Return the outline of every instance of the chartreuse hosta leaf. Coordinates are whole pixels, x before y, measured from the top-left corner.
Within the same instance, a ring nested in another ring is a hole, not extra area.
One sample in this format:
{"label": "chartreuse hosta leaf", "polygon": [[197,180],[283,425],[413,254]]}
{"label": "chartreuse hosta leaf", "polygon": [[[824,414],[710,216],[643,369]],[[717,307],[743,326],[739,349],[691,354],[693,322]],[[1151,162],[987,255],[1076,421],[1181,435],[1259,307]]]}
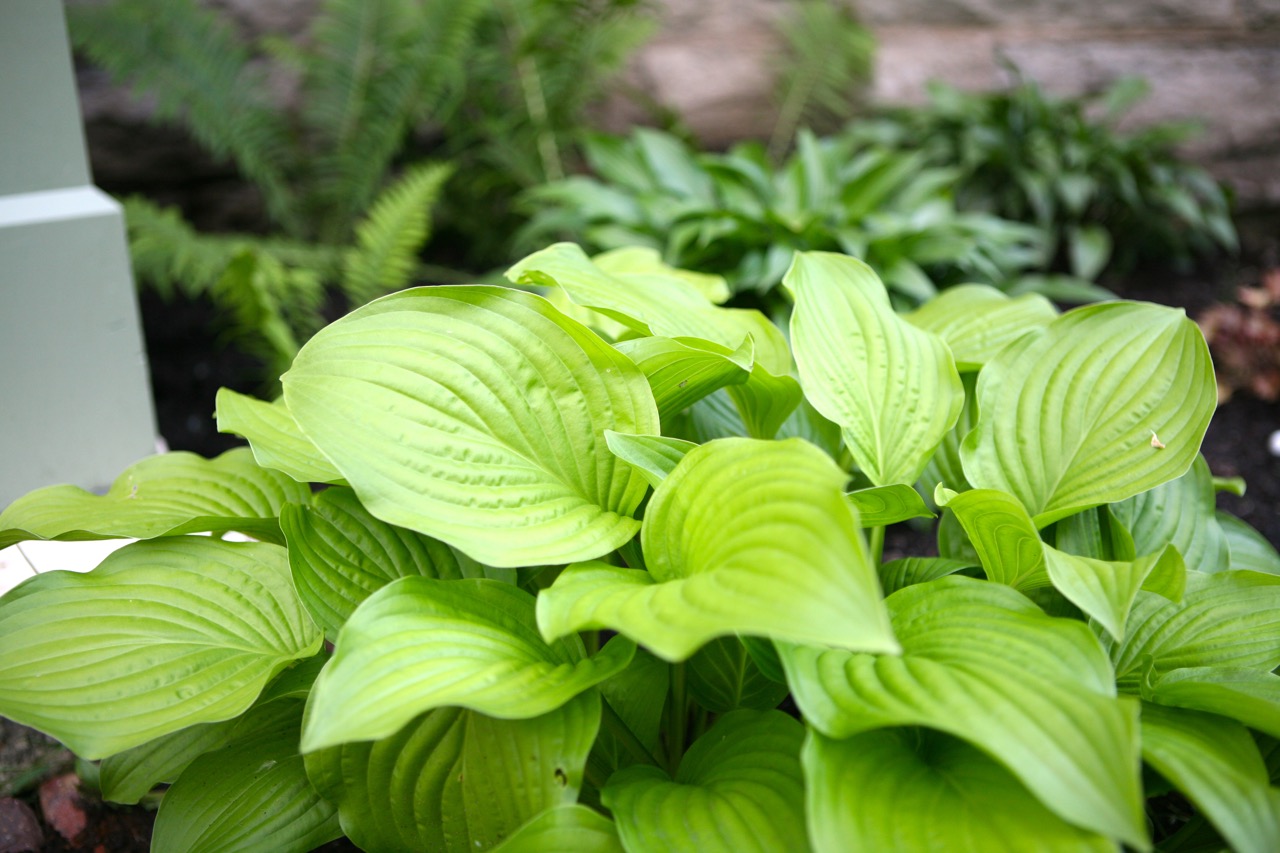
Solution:
{"label": "chartreuse hosta leaf", "polygon": [[649,483],[656,488],[696,444],[684,440],[654,435],[630,435],[606,431],[605,436],[609,450],[621,459],[636,467]]}
{"label": "chartreuse hosta leaf", "polygon": [[[573,805],[582,784],[584,764],[600,724],[600,699],[594,692],[579,696],[553,711],[529,719],[502,720],[454,707],[439,708],[418,716],[393,734],[378,740],[347,743],[305,755],[307,775],[323,797],[337,806],[343,831],[362,849],[411,853],[424,850],[453,852],[488,850],[551,810]],[[578,817],[571,821],[592,825]]]}
{"label": "chartreuse hosta leaf", "polygon": [[728,301],[733,294],[723,276],[675,268],[663,262],[659,250],[647,247],[629,246],[600,253],[591,260],[601,269],[626,281],[643,282],[654,277],[674,278],[690,285],[710,301],[718,305]]}
{"label": "chartreuse hosta leaf", "polygon": [[648,274],[629,276],[608,271],[595,263],[575,243],[558,243],[524,258],[506,272],[506,277],[514,283],[561,288],[574,304],[597,311],[641,335],[700,338],[734,350],[747,335],[753,339],[755,362],[776,377],[789,374],[791,355],[783,335],[764,314],[750,309],[727,309],[716,306],[695,286],[678,275]]}
{"label": "chartreuse hosta leaf", "polygon": [[1009,343],[1032,329],[1045,326],[1059,314],[1049,300],[1036,293],[1012,298],[989,285],[967,284],[948,288],[905,317],[909,322],[942,338],[949,345],[959,371],[972,371],[981,368]]}
{"label": "chartreuse hosta leaf", "polygon": [[1070,824],[1044,806],[1006,768],[967,742],[929,729],[895,728],[870,731],[837,741],[810,730],[801,756],[806,780],[806,806],[811,839],[815,853],[842,853],[853,850],[913,853],[926,850],[969,851],[980,853],[997,850],[1078,851],[1115,851],[1114,841]]}
{"label": "chartreuse hosta leaf", "polygon": [[1280,676],[1272,672],[1246,668],[1205,666],[1201,667],[1186,667],[1153,676],[1139,685],[1143,699],[1171,707],[1195,709],[1231,717],[1257,730],[1280,738]]}
{"label": "chartreuse hosta leaf", "polygon": [[349,489],[334,487],[317,494],[308,505],[288,504],[281,514],[281,525],[287,541],[290,566],[298,595],[329,640],[335,640],[344,622],[364,599],[399,576],[421,576],[456,580],[465,574],[451,548],[431,538],[373,518]]}
{"label": "chartreuse hosta leaf", "polygon": [[933,513],[928,509],[920,495],[911,486],[900,484],[885,485],[852,491],[845,496],[858,511],[860,522],[863,527],[884,526],[919,517],[933,517]]}
{"label": "chartreuse hosta leaf", "polygon": [[667,660],[684,660],[710,639],[737,633],[859,649],[891,652],[897,649],[882,604],[878,583],[853,511],[841,492],[846,476],[822,451],[798,439],[765,442],[749,439],[723,439],[692,449],[656,489],[647,508],[641,539],[648,572],[594,563],[571,565],[537,598],[538,622],[543,634],[554,639],[585,628],[611,628],[632,638]]}
{"label": "chartreuse hosta leaf", "polygon": [[1280,848],[1280,791],[1270,786],[1269,774],[1256,745],[1246,728],[1232,720],[1208,714],[1144,703],[1142,713],[1142,749],[1144,759],[1185,794],[1208,818],[1229,843],[1232,850],[1241,853],[1271,853]]}
{"label": "chartreuse hosta leaf", "polygon": [[964,399],[963,387],[950,352],[941,339],[906,322],[894,312],[883,284],[866,264],[847,256],[822,252],[798,252],[783,282],[796,299],[791,321],[791,336],[801,380],[809,400],[819,412],[841,426],[852,458],[874,485],[913,484],[931,455],[958,418]]}
{"label": "chartreuse hosta leaf", "polygon": [[370,303],[319,332],[302,349],[282,381],[285,400],[302,430],[340,470],[373,516],[447,542],[484,564],[501,567],[553,564],[598,557],[611,551],[635,535],[639,523],[631,516],[647,490],[643,477],[604,448],[603,430],[652,435],[660,432],[657,410],[647,380],[634,363],[583,326],[559,313],[546,300],[531,294],[483,285],[408,290]]}
{"label": "chartreuse hosta leaf", "polygon": [[965,491],[957,494],[939,487],[935,494],[935,501],[948,509],[964,530],[977,553],[988,580],[1025,591],[1050,585],[1050,581],[1045,565],[1043,543],[1026,509],[1017,499],[1001,491],[986,489]]}
{"label": "chartreuse hosta leaf", "polygon": [[779,643],[792,694],[809,724],[827,738],[841,739],[882,728],[913,725],[938,729],[970,742],[1008,768],[1047,808],[1072,824],[1140,848],[1148,848],[1141,804],[1136,701],[1117,698],[1110,664],[1086,624],[1047,616],[1024,596],[1006,585],[953,576],[901,589],[886,600],[902,650],[901,656],[864,654]]}
{"label": "chartreuse hosta leaf", "polygon": [[390,736],[422,712],[444,706],[460,706],[505,719],[533,717],[547,712],[626,667],[636,647],[623,637],[613,638],[596,657],[588,658],[577,637],[546,643],[535,626],[533,597],[512,585],[484,579],[440,580],[424,577],[402,577],[370,596],[347,621],[339,635],[334,654],[312,688],[303,735],[303,750],[310,751],[341,743]]}
{"label": "chartreuse hosta leaf", "polygon": [[579,805],[570,805],[547,810],[539,815],[494,849],[496,853],[546,853],[550,851],[572,851],[576,853],[624,853],[616,828],[612,821],[592,809]]}
{"label": "chartreuse hosta leaf", "polygon": [[808,848],[804,818],[804,788],[799,755],[805,731],[800,723],[780,712],[739,710],[725,715],[686,752],[674,780],[657,767],[637,765],[615,773],[604,788],[601,801],[612,812],[625,849],[651,851],[802,851]]}
{"label": "chartreuse hosta leaf", "polygon": [[53,572],[34,576],[0,600],[0,714],[57,737],[84,758],[106,757],[194,724],[230,719],[247,709],[272,677],[291,662],[317,653],[323,638],[294,593],[284,549],[270,544],[222,542],[203,537],[177,537],[131,544],[111,554],[90,573]]}
{"label": "chartreuse hosta leaf", "polygon": [[291,699],[263,708],[269,718],[247,735],[194,759],[165,795],[157,816],[151,849],[155,853],[220,853],[231,850],[267,853],[305,853],[342,835],[336,807],[318,794],[308,779],[297,745],[303,701]]}
{"label": "chartreuse hosta leaf", "polygon": [[1180,477],[1111,506],[1109,511],[1131,534],[1138,554],[1154,552],[1167,543],[1176,546],[1188,569],[1204,572],[1226,571],[1230,560],[1227,539],[1215,515],[1216,497],[1212,475],[1203,456],[1197,456],[1190,469]]}
{"label": "chartreuse hosta leaf", "polygon": [[267,541],[282,541],[277,520],[281,506],[287,502],[305,500],[310,490],[286,475],[257,466],[248,448],[235,448],[210,461],[190,453],[178,452],[150,457],[126,469],[101,497],[71,485],[50,486],[25,495],[0,513],[0,549],[28,539],[54,539],[68,541],[122,538],[145,539],[189,533],[239,531]]}
{"label": "chartreuse hosta leaf", "polygon": [[1132,561],[1106,561],[1073,555],[1044,544],[1047,573],[1054,587],[1085,613],[1097,620],[1113,637],[1124,638],[1127,618],[1139,590],[1148,590],[1173,601],[1181,599],[1186,581],[1186,568],[1176,548],[1167,545],[1157,553],[1140,557]]}
{"label": "chartreuse hosta leaf", "polygon": [[1003,490],[1017,497],[1040,527],[1094,505],[1119,501],[1181,476],[1195,459],[1216,402],[1216,385],[1205,338],[1183,311],[1147,304],[1115,302],[1079,308],[1060,317],[1037,333],[1026,334],[1002,350],[982,370],[977,385],[978,423],[962,442],[963,471],[973,487]]}
{"label": "chartreuse hosta leaf", "polygon": [[977,563],[943,558],[908,557],[881,564],[878,571],[885,594],[889,595],[904,587],[933,580],[975,567]]}
{"label": "chartreuse hosta leaf", "polygon": [[248,440],[255,458],[262,467],[280,471],[301,482],[333,483],[342,481],[342,476],[303,433],[281,399],[268,403],[236,392],[228,388],[220,388],[216,397],[216,417],[219,432],[238,434]]}
{"label": "chartreuse hosta leaf", "polygon": [[1280,574],[1280,556],[1270,542],[1247,523],[1228,513],[1219,511],[1215,514],[1228,545],[1230,568],[1234,570],[1248,570],[1273,574]]}
{"label": "chartreuse hosta leaf", "polygon": [[723,387],[746,382],[751,373],[753,346],[749,337],[735,350],[695,338],[644,337],[616,343],[616,348],[634,361],[648,379],[661,418],[665,421],[698,400]]}
{"label": "chartreuse hosta leaf", "polygon": [[747,435],[753,438],[768,440],[776,437],[779,430],[797,408],[803,398],[803,392],[799,383],[789,375],[774,375],[757,364],[752,370],[747,382],[730,386],[725,389],[741,415]]}

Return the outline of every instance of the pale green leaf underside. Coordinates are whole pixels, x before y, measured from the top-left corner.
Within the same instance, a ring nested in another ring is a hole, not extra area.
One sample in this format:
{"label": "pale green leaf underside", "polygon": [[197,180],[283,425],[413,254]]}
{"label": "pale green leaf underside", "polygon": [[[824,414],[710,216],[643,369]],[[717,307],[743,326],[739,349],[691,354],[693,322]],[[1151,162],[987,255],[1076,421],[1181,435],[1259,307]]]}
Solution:
{"label": "pale green leaf underside", "polygon": [[1271,853],[1280,848],[1280,792],[1269,786],[1269,775],[1255,744],[1245,727],[1231,720],[1208,714],[1144,703],[1142,713],[1142,749],[1144,759],[1181,790],[1208,818],[1237,853]]}
{"label": "pale green leaf underside", "polygon": [[281,524],[288,546],[290,568],[300,598],[329,640],[334,642],[342,625],[364,599],[396,578],[414,575],[447,579],[460,579],[464,574],[453,551],[444,544],[420,534],[382,522],[368,513],[349,489],[334,487],[315,496],[310,505],[289,504],[281,514]]}
{"label": "pale green leaf underside", "polygon": [[1230,569],[1235,570],[1247,570],[1280,575],[1280,555],[1269,541],[1244,521],[1226,512],[1218,511],[1216,517],[1223,531],[1229,549]]}
{"label": "pale green leaf underside", "polygon": [[810,730],[802,754],[807,793],[806,805],[813,849],[818,853],[841,853],[851,850],[915,853],[926,850],[984,853],[997,850],[1075,851],[1114,851],[1115,843],[1067,823],[1040,803],[1008,770],[966,742],[926,729],[880,729],[837,741]]}
{"label": "pale green leaf underside", "polygon": [[150,457],[126,469],[102,497],[70,485],[50,486],[25,495],[0,513],[0,548],[29,539],[54,539],[68,541],[122,538],[145,539],[189,533],[240,531],[259,539],[281,541],[277,517],[285,502],[306,500],[310,490],[286,475],[258,467],[248,448],[237,448],[209,461],[192,453],[178,452]]}
{"label": "pale green leaf underside", "polygon": [[718,308],[693,285],[679,276],[660,274],[617,274],[600,267],[574,243],[558,243],[524,258],[506,272],[506,277],[514,283],[561,288],[574,304],[600,312],[639,334],[703,339],[731,349],[738,347],[746,335],[754,340],[756,362],[775,375],[785,375],[790,371],[791,357],[783,334],[759,310]]}
{"label": "pale green leaf underside", "polygon": [[746,382],[750,376],[753,347],[749,337],[735,350],[706,341],[690,338],[643,337],[617,343],[614,347],[636,363],[649,382],[661,419],[665,421],[719,388]]}
{"label": "pale green leaf underside", "polygon": [[[979,422],[961,444],[964,473],[973,486],[1010,492],[1022,502],[1039,527],[1088,507],[1119,501],[1182,475],[1194,460],[1216,403],[1216,385],[1207,346],[1197,327],[1179,310],[1141,303],[1115,302],[1076,309],[1051,322],[1042,332],[1025,335],[1001,351],[981,372],[977,388]],[[1164,447],[1153,444],[1153,432]]]}
{"label": "pale green leaf underside", "polygon": [[609,450],[621,459],[636,467],[649,484],[656,488],[696,444],[688,441],[656,435],[629,435],[606,430],[605,437]]}
{"label": "pale green leaf underside", "polygon": [[709,851],[795,851],[807,848],[804,818],[804,785],[798,756],[804,736],[802,724],[780,712],[735,711],[724,716],[686,752],[674,782],[662,771],[652,766],[634,766],[614,774],[602,793],[602,803],[612,811],[620,835],[627,850],[687,851],[694,853]]}
{"label": "pale green leaf underside", "polygon": [[903,650],[901,656],[874,655],[779,644],[794,698],[810,725],[827,737],[842,738],[885,727],[916,725],[938,729],[968,741],[1005,765],[1042,803],[1068,822],[1139,847],[1147,847],[1138,773],[1137,706],[1115,698],[1110,666],[1089,629],[1078,621],[1050,618],[1020,593],[1004,585],[953,576],[900,589],[887,600]]}
{"label": "pale green leaf underside", "polygon": [[1049,300],[1038,294],[1028,294],[1013,298],[988,285],[967,284],[948,288],[905,317],[911,323],[938,336],[950,347],[958,369],[964,371],[977,370],[993,358],[1005,346],[1029,330],[1045,326],[1059,314]]}
{"label": "pale green leaf underside", "polygon": [[216,397],[216,419],[219,432],[236,434],[248,440],[255,459],[262,467],[280,471],[301,482],[334,483],[342,482],[342,476],[309,439],[304,436],[281,399],[268,403],[226,388],[220,388]]}
{"label": "pale green leaf underside", "polygon": [[550,851],[572,851],[576,853],[624,853],[616,828],[612,821],[592,809],[579,805],[569,805],[548,810],[539,815],[494,849],[495,853],[546,853]]}
{"label": "pale green leaf underside", "polygon": [[201,537],[174,538],[131,544],[111,554],[91,573],[53,572],[37,575],[0,600],[0,714],[55,736],[85,758],[102,758],[192,725],[229,719],[247,710],[272,676],[292,661],[316,654],[323,639],[294,593],[283,547],[257,543],[228,543]]}
{"label": "pale green leaf underside", "polygon": [[320,797],[308,780],[297,742],[303,702],[291,699],[283,705],[273,724],[195,759],[165,794],[156,820],[151,850],[157,853],[222,853],[233,850],[260,853],[305,853],[341,836],[336,807]]}
{"label": "pale green leaf underside", "polygon": [[1137,555],[1155,553],[1169,543],[1177,548],[1189,570],[1204,572],[1217,572],[1229,569],[1230,557],[1227,539],[1215,514],[1216,496],[1212,475],[1203,456],[1197,456],[1190,469],[1182,476],[1111,506],[1108,510],[1130,531]]}
{"label": "pale green leaf underside", "polygon": [[[387,738],[345,744],[306,754],[306,770],[317,790],[338,808],[343,831],[364,850],[412,853],[424,850],[456,852],[492,849],[504,839],[537,830],[529,824],[549,809],[559,810],[573,804],[582,785],[585,761],[598,731],[601,713],[599,696],[589,692],[546,714],[525,720],[501,720],[453,707],[440,708],[421,715]],[[586,829],[601,829],[584,821]]]}
{"label": "pale green leaf underside", "polygon": [[375,517],[447,542],[484,564],[502,568],[563,563],[604,555],[634,536],[639,523],[631,517],[647,489],[642,477],[604,448],[604,430],[653,435],[660,432],[657,410],[647,381],[635,364],[583,326],[559,313],[542,297],[492,286],[425,287],[379,299],[322,330],[304,347],[283,380],[285,400],[302,430],[333,462]]}
{"label": "pale green leaf underside", "polygon": [[798,439],[770,443],[748,439],[723,439],[692,449],[656,489],[646,512],[641,542],[649,572],[591,563],[570,566],[538,599],[538,624],[547,637],[559,637],[584,628],[612,628],[636,640],[667,660],[684,660],[711,638],[737,633],[860,649],[897,650],[882,605],[878,582],[853,512],[840,492],[846,476],[822,451]]}
{"label": "pale green leaf underside", "polygon": [[934,514],[927,507],[918,492],[910,486],[899,484],[894,484],[857,490],[846,494],[846,498],[857,509],[861,526],[866,527],[884,526],[919,517],[933,518]]}
{"label": "pale green leaf underside", "polygon": [[533,717],[555,709],[583,691],[625,668],[636,648],[624,638],[614,638],[593,658],[588,659],[577,637],[547,644],[535,628],[533,596],[511,585],[483,579],[450,581],[405,576],[373,594],[353,613],[340,633],[333,656],[313,685],[303,737],[303,750],[308,752],[341,743],[388,737],[424,711],[445,706],[459,706],[504,719]]}
{"label": "pale green leaf underside", "polygon": [[852,458],[874,485],[914,484],[932,453],[956,421],[964,401],[963,387],[947,346],[939,338],[906,322],[893,311],[885,288],[870,268],[854,258],[825,252],[798,252],[783,282],[796,298],[791,321],[791,338],[805,395],[819,412],[841,426]]}

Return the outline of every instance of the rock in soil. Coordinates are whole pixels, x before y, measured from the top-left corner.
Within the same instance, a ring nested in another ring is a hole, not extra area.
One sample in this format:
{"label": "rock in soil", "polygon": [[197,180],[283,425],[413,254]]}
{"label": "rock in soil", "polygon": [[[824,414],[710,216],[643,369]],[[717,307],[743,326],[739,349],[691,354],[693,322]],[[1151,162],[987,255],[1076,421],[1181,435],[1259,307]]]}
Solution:
{"label": "rock in soil", "polygon": [[13,798],[0,799],[0,853],[23,853],[40,850],[43,842],[43,833],[36,815],[26,803]]}

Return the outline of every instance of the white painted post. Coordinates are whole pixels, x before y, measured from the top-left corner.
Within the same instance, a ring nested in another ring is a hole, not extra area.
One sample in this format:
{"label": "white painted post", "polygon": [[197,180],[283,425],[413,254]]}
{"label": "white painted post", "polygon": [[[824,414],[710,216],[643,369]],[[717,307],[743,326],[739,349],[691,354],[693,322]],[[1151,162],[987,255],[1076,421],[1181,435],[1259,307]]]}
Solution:
{"label": "white painted post", "polygon": [[0,508],[31,489],[64,481],[100,491],[126,466],[155,451],[156,428],[120,205],[91,184],[62,4],[53,0],[0,0]]}

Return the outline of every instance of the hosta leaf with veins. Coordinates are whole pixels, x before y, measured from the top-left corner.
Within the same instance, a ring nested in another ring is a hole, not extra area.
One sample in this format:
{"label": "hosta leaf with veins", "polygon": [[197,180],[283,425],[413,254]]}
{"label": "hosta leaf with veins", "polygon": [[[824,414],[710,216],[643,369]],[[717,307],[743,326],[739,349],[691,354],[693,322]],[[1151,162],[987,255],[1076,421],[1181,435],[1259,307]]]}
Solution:
{"label": "hosta leaf with veins", "polygon": [[538,623],[545,636],[554,638],[587,628],[611,628],[636,640],[667,660],[684,660],[710,639],[735,633],[861,649],[897,650],[884,613],[877,577],[858,528],[856,514],[841,492],[846,476],[823,452],[799,439],[769,442],[746,439],[724,439],[693,448],[658,486],[648,506],[641,538],[648,572],[594,563],[571,565],[538,598]]}
{"label": "hosta leaf with veins", "polygon": [[301,482],[333,483],[342,481],[341,475],[302,432],[281,399],[268,403],[223,387],[216,395],[216,415],[218,431],[239,435],[248,440],[255,458],[262,467],[280,471]]}
{"label": "hosta leaf with veins", "polygon": [[1052,303],[1040,294],[1027,294],[1013,298],[988,285],[966,284],[948,288],[905,317],[912,324],[935,334],[947,343],[952,352],[959,370],[970,371],[979,369],[1009,343],[1032,329],[1046,325],[1059,315]]}
{"label": "hosta leaf with veins", "polygon": [[500,568],[552,564],[603,556],[631,538],[640,524],[632,517],[647,489],[643,477],[605,449],[604,430],[653,435],[659,432],[658,414],[647,380],[634,363],[583,326],[559,313],[546,300],[531,294],[486,286],[424,287],[379,299],[325,328],[305,345],[282,381],[286,403],[303,431],[337,467],[374,517],[445,541],[482,563]]}
{"label": "hosta leaf with veins", "polygon": [[1040,527],[1089,507],[1119,501],[1181,476],[1193,463],[1216,403],[1216,386],[1208,349],[1198,328],[1179,310],[1141,303],[1113,302],[1076,309],[1007,346],[983,368],[977,384],[978,422],[960,445],[965,476],[975,488],[1003,490],[1017,497]]}

